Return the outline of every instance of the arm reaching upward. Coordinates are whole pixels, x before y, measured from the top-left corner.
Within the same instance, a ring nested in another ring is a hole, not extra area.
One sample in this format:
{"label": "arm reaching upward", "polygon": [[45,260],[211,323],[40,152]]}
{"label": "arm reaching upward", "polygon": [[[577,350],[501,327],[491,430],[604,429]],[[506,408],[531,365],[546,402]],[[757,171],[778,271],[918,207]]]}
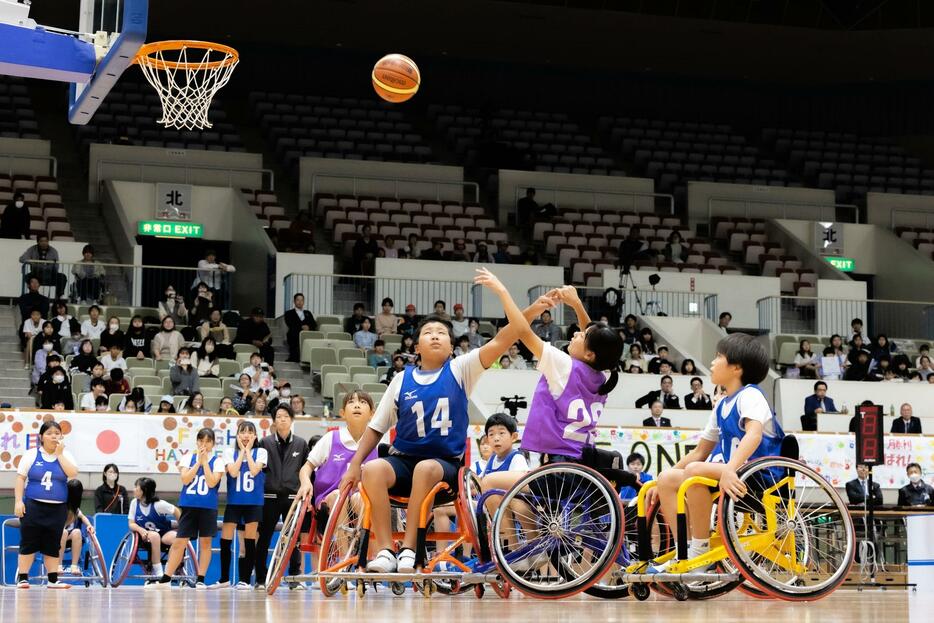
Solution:
{"label": "arm reaching upward", "polygon": [[544,311],[553,307],[557,299],[557,291],[554,290],[544,295],[523,312],[518,307],[501,281],[491,272],[484,268],[480,268],[474,282],[485,287],[496,293],[503,305],[509,324],[497,334],[495,338],[481,348],[481,359],[487,368],[487,358],[490,364],[517,339],[521,340],[536,358],[540,358],[543,347],[543,342],[531,329],[530,320],[539,315]]}

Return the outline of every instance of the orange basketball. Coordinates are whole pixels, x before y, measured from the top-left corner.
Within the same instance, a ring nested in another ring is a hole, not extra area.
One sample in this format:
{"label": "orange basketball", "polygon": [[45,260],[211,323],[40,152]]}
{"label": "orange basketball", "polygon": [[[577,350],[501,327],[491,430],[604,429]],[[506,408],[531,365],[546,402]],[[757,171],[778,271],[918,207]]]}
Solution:
{"label": "orange basketball", "polygon": [[406,101],[413,97],[418,90],[420,83],[420,73],[416,64],[409,58],[400,54],[389,54],[380,59],[375,65],[372,72],[372,83],[377,94],[383,99],[390,102],[397,103]]}

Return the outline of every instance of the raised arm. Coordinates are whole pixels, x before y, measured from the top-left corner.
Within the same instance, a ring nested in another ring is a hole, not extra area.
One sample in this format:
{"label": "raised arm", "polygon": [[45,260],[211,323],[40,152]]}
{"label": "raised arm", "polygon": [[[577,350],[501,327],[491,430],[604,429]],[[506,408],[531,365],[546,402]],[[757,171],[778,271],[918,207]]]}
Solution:
{"label": "raised arm", "polygon": [[521,340],[536,358],[540,358],[543,348],[543,342],[531,329],[530,320],[555,305],[556,297],[555,290],[539,298],[539,299],[524,311],[520,310],[501,281],[492,273],[485,268],[478,268],[475,283],[485,286],[498,295],[504,308],[509,324],[504,328],[489,342],[481,348],[481,361],[487,368],[517,339]]}
{"label": "raised arm", "polygon": [[[585,329],[590,324],[591,319],[578,295],[576,288],[572,285],[567,285],[557,289],[556,293],[559,300],[569,306],[573,309],[577,318],[577,324],[581,329]],[[570,341],[571,336],[566,336]]]}

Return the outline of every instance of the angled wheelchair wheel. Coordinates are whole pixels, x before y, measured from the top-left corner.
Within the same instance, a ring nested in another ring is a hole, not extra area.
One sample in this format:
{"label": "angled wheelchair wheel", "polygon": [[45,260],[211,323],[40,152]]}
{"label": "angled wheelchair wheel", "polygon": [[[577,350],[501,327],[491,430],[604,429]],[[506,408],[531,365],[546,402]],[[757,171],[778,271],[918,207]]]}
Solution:
{"label": "angled wheelchair wheel", "polygon": [[198,555],[190,540],[186,547],[181,565],[175,576],[179,580],[185,582],[189,587],[194,587],[196,583],[198,574]]}
{"label": "angled wheelchair wheel", "polygon": [[748,492],[742,499],[734,501],[727,496],[721,496],[719,523],[724,544],[734,565],[753,587],[772,597],[793,601],[814,600],[828,595],[843,583],[854,559],[855,533],[846,505],[834,488],[815,471],[801,462],[781,457],[766,457],[743,466],[738,472],[741,481],[746,484]]}
{"label": "angled wheelchair wheel", "polygon": [[132,567],[136,560],[139,537],[137,533],[133,532],[128,532],[120,542],[117,548],[110,566],[109,572],[110,584],[114,587],[119,587],[126,579]]}
{"label": "angled wheelchair wheel", "polygon": [[[356,487],[346,487],[341,490],[339,498],[329,513],[329,517],[322,538],[317,565],[318,572],[338,572],[352,570],[357,564],[361,533],[359,529],[363,502]],[[320,577],[319,582],[323,594],[329,597],[340,591],[345,582],[338,578],[330,578]]]}
{"label": "angled wheelchair wheel", "polygon": [[559,598],[579,593],[597,582],[617,558],[623,541],[623,518],[618,496],[610,484],[596,472],[583,466],[567,463],[556,463],[529,472],[506,493],[494,518],[492,540],[493,554],[504,579],[526,595],[543,598]]}
{"label": "angled wheelchair wheel", "polygon": [[96,582],[105,587],[109,586],[109,571],[106,566],[105,560],[98,540],[94,534],[88,534],[86,538],[86,559],[87,563],[84,572],[89,581]]}
{"label": "angled wheelchair wheel", "polygon": [[273,595],[278,587],[288,566],[290,558],[299,537],[301,525],[309,505],[309,498],[295,498],[283,522],[278,541],[273,551],[265,580],[267,595]]}
{"label": "angled wheelchair wheel", "polygon": [[[481,564],[491,561],[490,534],[492,530],[492,518],[488,510],[483,506],[478,505],[477,502],[481,495],[481,487],[479,477],[467,468],[461,468],[461,486],[459,492],[459,502],[469,516],[467,529],[474,555]],[[501,598],[508,598],[510,590],[508,583],[503,581],[490,582],[491,589]]]}

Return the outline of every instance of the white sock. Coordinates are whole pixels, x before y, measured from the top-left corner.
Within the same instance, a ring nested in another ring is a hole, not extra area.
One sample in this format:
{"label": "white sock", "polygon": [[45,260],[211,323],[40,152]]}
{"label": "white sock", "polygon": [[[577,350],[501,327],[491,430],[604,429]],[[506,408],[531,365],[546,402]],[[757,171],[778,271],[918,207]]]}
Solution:
{"label": "white sock", "polygon": [[688,550],[688,558],[695,558],[708,552],[710,548],[710,539],[700,539],[692,538]]}
{"label": "white sock", "polygon": [[163,565],[160,563],[153,565],[153,575],[155,575],[161,577],[164,573]]}

